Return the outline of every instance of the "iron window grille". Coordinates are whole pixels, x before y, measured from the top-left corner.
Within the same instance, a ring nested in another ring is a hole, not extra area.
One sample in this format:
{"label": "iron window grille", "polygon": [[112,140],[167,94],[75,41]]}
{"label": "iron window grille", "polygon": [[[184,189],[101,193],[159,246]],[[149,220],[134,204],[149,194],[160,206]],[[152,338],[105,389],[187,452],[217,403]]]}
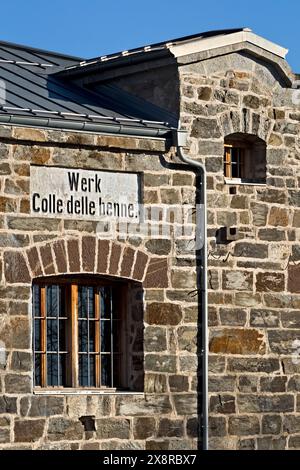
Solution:
{"label": "iron window grille", "polygon": [[244,167],[245,149],[241,147],[234,146],[229,144],[224,144],[224,176],[227,178],[244,178]]}
{"label": "iron window grille", "polygon": [[37,282],[33,284],[33,340],[34,362],[34,383],[36,387],[108,388],[112,389],[124,386],[124,381],[121,375],[121,355],[124,360],[126,356],[124,334],[126,329],[123,297],[124,287],[103,283],[66,281],[62,282],[55,280],[49,283]]}

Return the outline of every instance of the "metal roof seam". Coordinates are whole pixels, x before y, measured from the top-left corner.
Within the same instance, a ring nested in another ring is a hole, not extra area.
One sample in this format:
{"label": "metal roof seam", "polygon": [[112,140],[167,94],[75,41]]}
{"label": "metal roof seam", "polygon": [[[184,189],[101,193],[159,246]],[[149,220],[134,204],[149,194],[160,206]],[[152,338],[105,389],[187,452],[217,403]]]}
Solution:
{"label": "metal roof seam", "polygon": [[150,124],[163,125],[169,127],[169,123],[160,121],[149,120],[139,119],[131,119],[119,117],[91,115],[89,114],[81,113],[67,112],[47,110],[42,110],[30,108],[26,108],[14,107],[0,105],[0,109],[2,109],[5,111],[17,111],[30,112],[36,114],[40,113],[43,114],[51,114],[63,116],[71,116],[82,117],[87,118],[94,121],[95,119],[104,120],[111,120],[117,122],[140,123],[144,125]]}
{"label": "metal roof seam", "polygon": [[32,66],[47,67],[56,67],[52,64],[49,64],[34,62],[19,61],[6,59],[0,59],[0,63],[4,63],[16,65],[25,65]]}

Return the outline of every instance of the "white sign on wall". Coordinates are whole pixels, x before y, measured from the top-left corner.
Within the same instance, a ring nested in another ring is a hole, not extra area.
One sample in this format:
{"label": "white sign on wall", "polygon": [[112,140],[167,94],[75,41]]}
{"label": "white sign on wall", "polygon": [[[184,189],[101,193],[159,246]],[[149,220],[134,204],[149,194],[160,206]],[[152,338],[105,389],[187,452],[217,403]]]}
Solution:
{"label": "white sign on wall", "polygon": [[78,219],[101,220],[116,220],[132,222],[139,222],[140,186],[140,174],[132,173],[76,169],[52,167],[30,166],[30,194],[31,214],[40,217],[56,217]]}

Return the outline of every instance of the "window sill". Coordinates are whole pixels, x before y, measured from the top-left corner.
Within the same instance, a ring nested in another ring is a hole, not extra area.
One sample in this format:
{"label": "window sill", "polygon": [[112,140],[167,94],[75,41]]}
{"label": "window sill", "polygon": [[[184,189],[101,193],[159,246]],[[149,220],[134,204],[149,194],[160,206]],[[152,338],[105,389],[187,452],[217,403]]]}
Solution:
{"label": "window sill", "polygon": [[224,178],[224,180],[225,184],[236,185],[240,185],[259,186],[266,186],[266,182],[249,180],[245,179],[235,178]]}
{"label": "window sill", "polygon": [[144,396],[144,392],[125,391],[119,390],[112,390],[114,389],[106,390],[100,390],[94,389],[96,390],[88,389],[87,390],[81,389],[39,389],[34,389],[33,392],[34,395],[135,395]]}

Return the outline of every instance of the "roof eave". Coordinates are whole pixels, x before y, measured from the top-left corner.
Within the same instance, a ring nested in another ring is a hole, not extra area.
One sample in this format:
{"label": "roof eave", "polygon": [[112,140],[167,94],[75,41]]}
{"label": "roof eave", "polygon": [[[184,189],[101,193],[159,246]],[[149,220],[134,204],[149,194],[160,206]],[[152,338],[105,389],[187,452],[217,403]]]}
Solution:
{"label": "roof eave", "polygon": [[134,65],[142,62],[149,61],[154,61],[160,59],[171,58],[175,62],[173,55],[168,48],[164,47],[158,50],[140,53],[141,52],[134,53],[129,55],[125,55],[117,58],[111,58],[100,60],[95,61],[88,64],[76,65],[59,71],[55,73],[55,76],[63,78],[76,78],[81,76],[93,74],[93,72],[98,72],[100,67],[102,71],[110,69],[122,68],[123,66]]}
{"label": "roof eave", "polygon": [[168,138],[173,128],[161,127],[153,127],[149,126],[141,127],[132,125],[128,125],[120,123],[100,123],[84,121],[78,121],[63,119],[58,119],[38,117],[39,118],[26,116],[9,114],[11,115],[0,115],[0,124],[5,125],[18,126],[36,128],[46,128],[54,130],[71,131],[88,133],[101,134],[126,135],[126,136],[152,138],[159,138],[164,139]]}

